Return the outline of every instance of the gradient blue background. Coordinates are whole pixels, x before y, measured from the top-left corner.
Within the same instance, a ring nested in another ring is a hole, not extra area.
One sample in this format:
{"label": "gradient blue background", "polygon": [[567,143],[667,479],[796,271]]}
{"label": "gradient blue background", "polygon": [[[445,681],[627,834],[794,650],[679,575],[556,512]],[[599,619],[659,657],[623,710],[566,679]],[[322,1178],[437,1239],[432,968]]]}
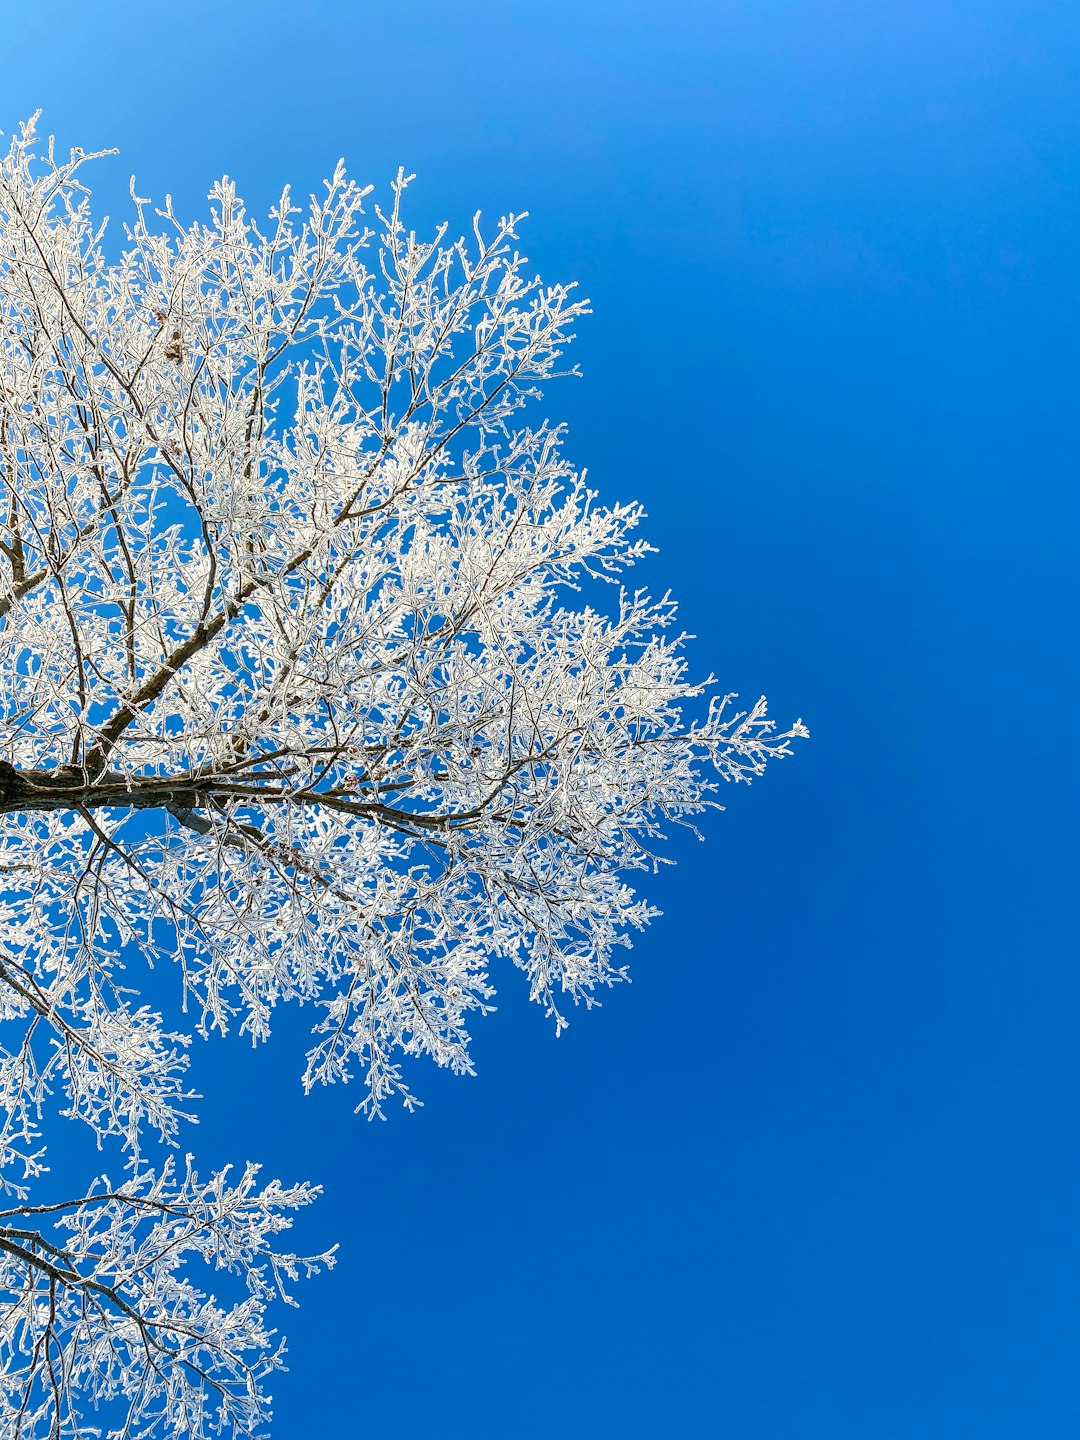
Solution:
{"label": "gradient blue background", "polygon": [[586,378],[554,390],[549,408],[572,422],[572,452],[607,496],[643,499],[660,553],[645,569],[649,585],[678,588],[699,669],[812,725],[813,741],[708,826],[708,843],[674,842],[678,865],[649,886],[666,913],[633,953],[634,980],[557,1042],[514,983],[478,1034],[479,1079],[414,1073],[428,1108],[372,1127],[352,1117],[350,1092],[298,1095],[296,1017],[264,1053],[225,1043],[198,1051],[196,1078],[214,1098],[195,1142],[204,1164],[244,1153],[327,1186],[304,1235],[341,1239],[341,1265],[285,1316],[293,1369],[277,1383],[277,1438],[731,1437],[735,1440],[1055,1439],[1080,1435],[1080,1196],[1075,784],[1080,10],[1061,1],[568,2],[61,4],[6,5],[0,47],[4,129],[40,104],[62,143],[123,148],[99,173],[101,204],[121,213],[128,173],[193,216],[212,177],[227,170],[260,208],[286,177],[307,191],[342,153],[361,177],[384,183],[401,163],[420,174],[411,209],[418,224],[529,207],[526,251],[546,276],[579,278],[596,306],[577,347]]}

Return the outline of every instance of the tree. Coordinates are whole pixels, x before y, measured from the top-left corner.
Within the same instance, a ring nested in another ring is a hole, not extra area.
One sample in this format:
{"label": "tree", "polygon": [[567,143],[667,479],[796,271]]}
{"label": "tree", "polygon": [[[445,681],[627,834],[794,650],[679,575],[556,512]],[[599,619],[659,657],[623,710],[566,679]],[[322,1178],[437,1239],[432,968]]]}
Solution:
{"label": "tree", "polygon": [[[280,1252],[276,1238],[316,1188],[259,1183],[256,1166],[203,1178],[171,1157],[189,1106],[185,1023],[201,1036],[235,1027],[261,1040],[279,1002],[309,1002],[317,1014],[303,1085],[362,1077],[368,1116],[410,1095],[401,1060],[423,1053],[456,1072],[470,1072],[468,1019],[491,1008],[490,966],[519,969],[551,1018],[624,976],[618,953],[654,912],[628,885],[628,872],[653,866],[662,828],[712,806],[719,781],[751,780],[805,728],[776,733],[762,702],[738,712],[730,695],[685,718],[706,687],[688,680],[670,600],[623,588],[622,575],[644,552],[637,504],[604,507],[563,457],[563,429],[535,416],[541,386],[556,375],[586,301],[530,276],[516,247],[518,215],[454,241],[445,226],[423,242],[401,220],[404,174],[367,229],[362,190],[340,168],[302,211],[285,190],[263,229],[250,220],[227,178],[212,189],[209,222],[190,225],[136,196],[122,254],[109,259],[82,180],[88,155],[36,154],[33,122],[15,138],[0,166],[0,460],[5,495],[0,523],[0,1013],[2,1033],[0,1436],[81,1436],[95,1406],[111,1435],[202,1435],[214,1424],[248,1434],[266,1418],[262,1380],[279,1359],[264,1309],[302,1271],[333,1261]],[[124,1182],[101,1178],[46,1200],[43,1126],[59,1112],[123,1154]],[[195,1258],[240,1277],[232,1301],[207,1299]],[[193,1021],[165,1019],[178,994]]]}

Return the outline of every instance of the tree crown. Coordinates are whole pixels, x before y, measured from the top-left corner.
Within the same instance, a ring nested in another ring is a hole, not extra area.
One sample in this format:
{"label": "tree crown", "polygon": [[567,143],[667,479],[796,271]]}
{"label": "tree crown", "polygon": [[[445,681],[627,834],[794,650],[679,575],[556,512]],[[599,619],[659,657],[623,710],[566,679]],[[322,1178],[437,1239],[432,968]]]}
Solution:
{"label": "tree crown", "polygon": [[[82,181],[89,155],[37,156],[31,123],[0,160],[0,867],[0,1016],[16,1039],[0,1051],[0,1181],[11,1201],[0,1232],[0,1268],[13,1299],[0,1336],[0,1433],[77,1435],[86,1401],[118,1403],[120,1434],[201,1434],[212,1421],[250,1432],[264,1416],[263,1378],[278,1354],[262,1320],[266,1301],[305,1264],[273,1243],[312,1187],[257,1186],[254,1168],[204,1181],[153,1151],[175,1144],[192,1099],[185,1079],[187,1036],[142,999],[146,963],[174,964],[198,1034],[238,1027],[261,1039],[281,1001],[311,1002],[317,1016],[303,1084],[362,1078],[361,1110],[377,1115],[393,1096],[414,1104],[402,1062],[421,1053],[458,1072],[471,1071],[468,1024],[492,1006],[492,967],[517,968],[554,1021],[624,975],[620,952],[654,912],[627,883],[631,871],[654,866],[663,829],[713,805],[719,782],[756,778],[805,728],[777,732],[762,702],[738,711],[731,696],[696,706],[708,686],[688,678],[672,602],[626,586],[624,575],[645,550],[637,504],[604,506],[563,456],[564,431],[537,412],[588,302],[531,274],[516,244],[520,215],[423,241],[404,225],[402,173],[383,208],[339,168],[304,208],[285,191],[263,227],[252,221],[227,179],[212,188],[208,222],[190,224],[136,196],[121,255],[109,257]],[[31,1202],[45,1167],[41,1120],[55,1092],[69,1114],[127,1152],[128,1179],[46,1207]],[[230,1309],[208,1299],[182,1266],[186,1254],[238,1272],[246,1290]],[[47,1239],[34,1215],[60,1219],[60,1238]]]}

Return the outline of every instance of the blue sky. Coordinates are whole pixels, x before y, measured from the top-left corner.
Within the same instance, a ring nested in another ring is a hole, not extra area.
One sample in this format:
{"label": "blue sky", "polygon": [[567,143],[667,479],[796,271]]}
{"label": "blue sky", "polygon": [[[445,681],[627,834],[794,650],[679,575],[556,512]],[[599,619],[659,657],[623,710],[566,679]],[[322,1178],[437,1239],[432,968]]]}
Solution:
{"label": "blue sky", "polygon": [[223,170],[261,207],[287,178],[305,192],[344,154],[359,177],[381,184],[406,165],[416,225],[529,208],[525,248],[544,276],[579,279],[596,306],[577,347],[585,378],[551,391],[550,410],[572,425],[571,451],[607,498],[640,498],[651,515],[648,584],[677,589],[698,669],[811,725],[813,741],[709,825],[706,844],[679,837],[649,892],[666,913],[633,951],[634,980],[557,1041],[511,980],[478,1036],[479,1078],[414,1074],[427,1108],[374,1126],[354,1119],[349,1091],[299,1096],[297,1017],[257,1056],[229,1042],[198,1051],[196,1078],[213,1098],[195,1142],[205,1164],[243,1154],[327,1186],[306,1233],[341,1240],[341,1265],[286,1316],[293,1368],[278,1381],[275,1436],[531,1440],[554,1435],[745,1440],[1070,1439],[1080,1433],[1080,1187],[1075,813],[1078,227],[1080,223],[1080,11],[1059,3],[561,0],[135,4],[39,0],[6,13],[0,47],[4,130],[38,106],[63,144],[121,147],[100,173],[100,204],[119,216],[129,175],[191,216]]}

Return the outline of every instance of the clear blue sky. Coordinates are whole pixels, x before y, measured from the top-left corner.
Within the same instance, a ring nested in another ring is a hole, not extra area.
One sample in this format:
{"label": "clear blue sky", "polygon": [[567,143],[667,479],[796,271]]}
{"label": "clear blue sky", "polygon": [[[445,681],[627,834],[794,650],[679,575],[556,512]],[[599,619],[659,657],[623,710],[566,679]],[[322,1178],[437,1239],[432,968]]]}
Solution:
{"label": "clear blue sky", "polygon": [[74,4],[8,5],[0,47],[4,130],[37,106],[63,143],[122,148],[102,174],[102,203],[120,213],[128,174],[190,215],[222,170],[261,206],[286,178],[311,189],[341,153],[360,176],[381,183],[408,166],[417,223],[528,207],[527,251],[545,276],[579,278],[596,305],[578,346],[586,377],[553,391],[549,409],[572,423],[572,451],[607,497],[644,500],[661,554],[647,566],[648,584],[678,589],[700,670],[811,724],[813,741],[690,842],[650,890],[667,914],[634,949],[634,980],[557,1042],[512,982],[479,1032],[477,1080],[414,1073],[428,1108],[377,1126],[355,1120],[349,1091],[301,1098],[294,1080],[297,1024],[257,1057],[229,1043],[199,1051],[196,1077],[216,1098],[195,1141],[204,1164],[243,1154],[327,1186],[307,1233],[342,1240],[341,1266],[286,1315],[293,1369],[277,1383],[277,1438],[732,1440],[1074,1440],[1080,1432],[1080,1054],[1075,771],[1080,10],[1060,0],[802,0],[589,0]]}

